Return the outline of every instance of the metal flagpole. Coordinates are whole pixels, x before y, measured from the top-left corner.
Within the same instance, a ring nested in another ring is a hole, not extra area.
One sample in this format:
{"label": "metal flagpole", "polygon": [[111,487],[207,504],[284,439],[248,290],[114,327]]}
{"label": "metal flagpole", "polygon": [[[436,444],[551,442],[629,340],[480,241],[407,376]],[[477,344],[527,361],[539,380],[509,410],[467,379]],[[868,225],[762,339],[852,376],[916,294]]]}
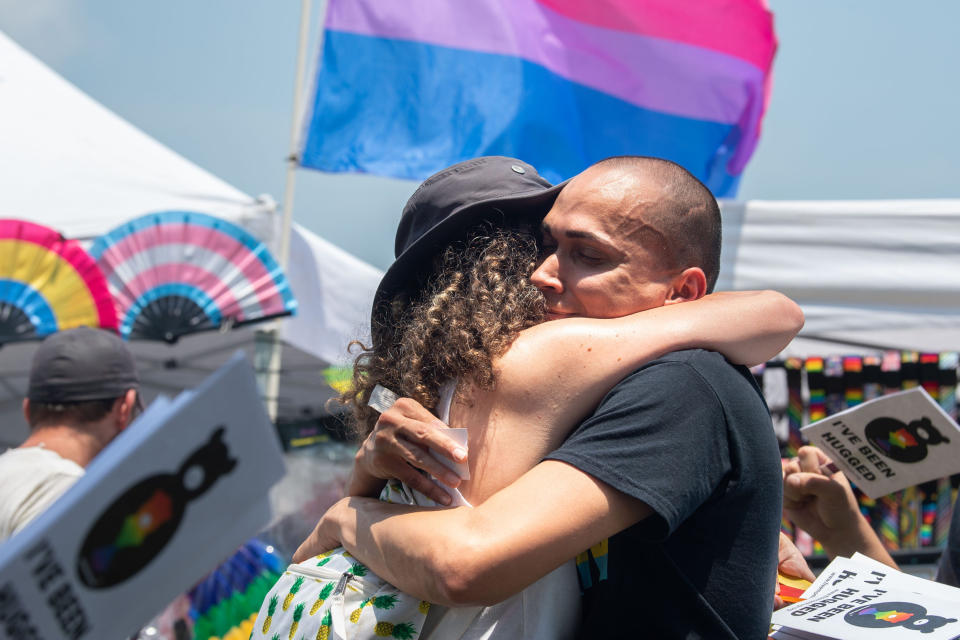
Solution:
{"label": "metal flagpole", "polygon": [[[296,169],[299,165],[298,141],[303,113],[303,91],[307,49],[309,39],[312,0],[301,0],[301,10],[290,135],[289,153],[286,159],[286,178],[284,191],[278,262],[281,269],[286,272],[289,265],[290,242],[293,214]],[[257,342],[264,343],[264,350],[258,350],[257,371],[261,382],[264,399],[269,417],[275,424],[277,417],[281,368],[282,364],[282,341],[280,335],[280,320],[273,322],[270,329],[258,333]],[[327,0],[322,0],[320,6],[320,17],[321,27],[318,44],[318,50],[322,47]]]}

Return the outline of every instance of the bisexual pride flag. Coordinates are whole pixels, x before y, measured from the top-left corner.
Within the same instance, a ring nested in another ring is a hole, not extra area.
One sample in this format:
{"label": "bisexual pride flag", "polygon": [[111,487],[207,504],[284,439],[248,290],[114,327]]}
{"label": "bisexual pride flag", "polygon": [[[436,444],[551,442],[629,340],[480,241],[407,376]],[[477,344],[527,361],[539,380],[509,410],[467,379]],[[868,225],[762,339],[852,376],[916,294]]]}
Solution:
{"label": "bisexual pride flag", "polygon": [[450,164],[479,155],[510,155],[529,161],[553,183],[571,176],[604,157],[623,154],[654,155],[677,161],[705,182],[719,196],[734,196],[741,172],[756,145],[769,88],[771,65],[776,45],[770,13],[763,0],[330,0],[324,37],[302,139],[301,165],[326,171],[357,171],[419,180]]}

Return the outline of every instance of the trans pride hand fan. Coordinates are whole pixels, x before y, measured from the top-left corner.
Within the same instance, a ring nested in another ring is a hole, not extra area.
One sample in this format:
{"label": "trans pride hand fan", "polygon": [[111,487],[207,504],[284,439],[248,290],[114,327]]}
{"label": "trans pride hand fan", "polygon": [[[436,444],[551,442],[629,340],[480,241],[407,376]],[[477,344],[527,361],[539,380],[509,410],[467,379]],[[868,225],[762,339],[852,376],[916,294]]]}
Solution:
{"label": "trans pride hand fan", "polygon": [[95,240],[90,252],[105,275],[116,304],[121,336],[126,338],[163,340],[172,343],[184,334],[254,322],[294,313],[297,305],[285,276],[265,246],[243,229],[227,221],[199,212],[167,211],[146,215],[123,224]]}
{"label": "trans pride hand fan", "polygon": [[0,345],[9,342],[42,338],[63,329],[86,326],[117,330],[117,316],[106,281],[95,261],[76,241],[65,240],[57,231],[41,225],[14,219],[0,219]]}

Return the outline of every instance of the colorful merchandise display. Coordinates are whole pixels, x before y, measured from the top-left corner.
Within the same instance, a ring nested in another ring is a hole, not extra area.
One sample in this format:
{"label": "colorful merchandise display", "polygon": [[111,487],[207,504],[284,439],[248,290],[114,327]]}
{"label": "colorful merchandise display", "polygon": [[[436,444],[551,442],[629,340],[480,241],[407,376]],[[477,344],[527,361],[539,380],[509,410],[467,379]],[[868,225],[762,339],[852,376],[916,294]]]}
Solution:
{"label": "colorful merchandise display", "polygon": [[855,406],[863,402],[865,393],[864,385],[863,366],[863,358],[852,356],[842,358],[844,397],[844,407],[847,408]]}
{"label": "colorful merchandise display", "polygon": [[824,406],[827,415],[831,415],[845,409],[848,405],[845,398],[844,371],[842,358],[836,355],[827,357],[824,361],[824,367],[823,371],[824,377]]}
{"label": "colorful merchandise display", "polygon": [[865,356],[862,361],[863,401],[873,400],[881,395],[881,358],[878,356]]}
{"label": "colorful merchandise display", "polygon": [[789,428],[786,456],[794,456],[805,443],[799,429],[804,425],[804,405],[802,389],[802,375],[803,361],[797,358],[789,358],[784,364],[787,376],[788,396],[787,415]]}
{"label": "colorful merchandise display", "polygon": [[[879,396],[921,386],[947,414],[956,419],[958,370],[960,356],[957,352],[921,353],[910,351],[888,351],[881,355],[835,357],[809,357],[805,360],[789,359],[781,363],[787,373],[788,399],[786,410],[789,427],[788,439],[780,444],[783,457],[792,457],[805,442],[800,434],[800,427]],[[886,548],[893,551],[904,551],[939,548],[945,546],[960,478],[959,474],[922,484],[873,500],[853,486],[861,511],[875,530]],[[817,555],[820,545],[785,519],[782,528],[804,553]],[[780,364],[771,362],[766,369]]]}
{"label": "colorful merchandise display", "polygon": [[805,367],[809,393],[809,399],[808,412],[809,422],[815,422],[821,420],[827,416],[826,399],[826,378],[824,372],[824,359],[819,357],[806,358]]}
{"label": "colorful merchandise display", "polygon": [[275,553],[273,548],[254,538],[245,544],[232,556],[215,569],[188,593],[191,604],[190,614],[193,621],[193,640],[226,640],[235,638],[245,640],[250,637],[253,624],[265,596],[284,570],[286,562]]}
{"label": "colorful merchandise display", "polygon": [[[938,380],[938,400],[942,409],[955,420],[957,419],[957,398],[956,391],[958,379],[957,375],[960,364],[960,355],[956,352],[944,352],[939,355]],[[955,502],[955,496],[954,485],[951,478],[942,478],[937,485],[936,501],[937,505],[936,516],[936,525],[934,531],[934,546],[941,547],[946,545]]]}

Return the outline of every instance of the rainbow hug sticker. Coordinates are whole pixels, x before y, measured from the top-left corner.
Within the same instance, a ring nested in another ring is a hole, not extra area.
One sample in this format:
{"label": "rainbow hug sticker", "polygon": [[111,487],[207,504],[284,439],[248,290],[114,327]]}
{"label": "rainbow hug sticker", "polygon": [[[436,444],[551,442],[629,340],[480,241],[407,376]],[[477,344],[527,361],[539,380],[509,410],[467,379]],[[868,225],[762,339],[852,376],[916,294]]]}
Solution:
{"label": "rainbow hug sticker", "polygon": [[957,618],[949,618],[928,613],[926,607],[910,602],[896,601],[878,603],[859,607],[847,613],[844,617],[844,621],[858,627],[876,629],[884,629],[896,627],[928,633],[949,623],[957,622]]}
{"label": "rainbow hug sticker", "polygon": [[900,462],[909,463],[919,462],[927,457],[929,446],[950,442],[933,425],[929,418],[925,417],[906,423],[890,417],[880,417],[871,421],[865,428],[865,437],[872,445],[887,457]]}
{"label": "rainbow hug sticker", "polygon": [[145,567],[159,554],[172,538],[183,517],[189,502],[203,494],[222,476],[232,471],[236,465],[223,441],[224,427],[218,427],[205,444],[193,452],[184,462],[177,473],[159,474],[147,477],[125,491],[105,509],[86,535],[77,562],[78,575],[83,583],[94,589],[110,587],[127,580]]}

